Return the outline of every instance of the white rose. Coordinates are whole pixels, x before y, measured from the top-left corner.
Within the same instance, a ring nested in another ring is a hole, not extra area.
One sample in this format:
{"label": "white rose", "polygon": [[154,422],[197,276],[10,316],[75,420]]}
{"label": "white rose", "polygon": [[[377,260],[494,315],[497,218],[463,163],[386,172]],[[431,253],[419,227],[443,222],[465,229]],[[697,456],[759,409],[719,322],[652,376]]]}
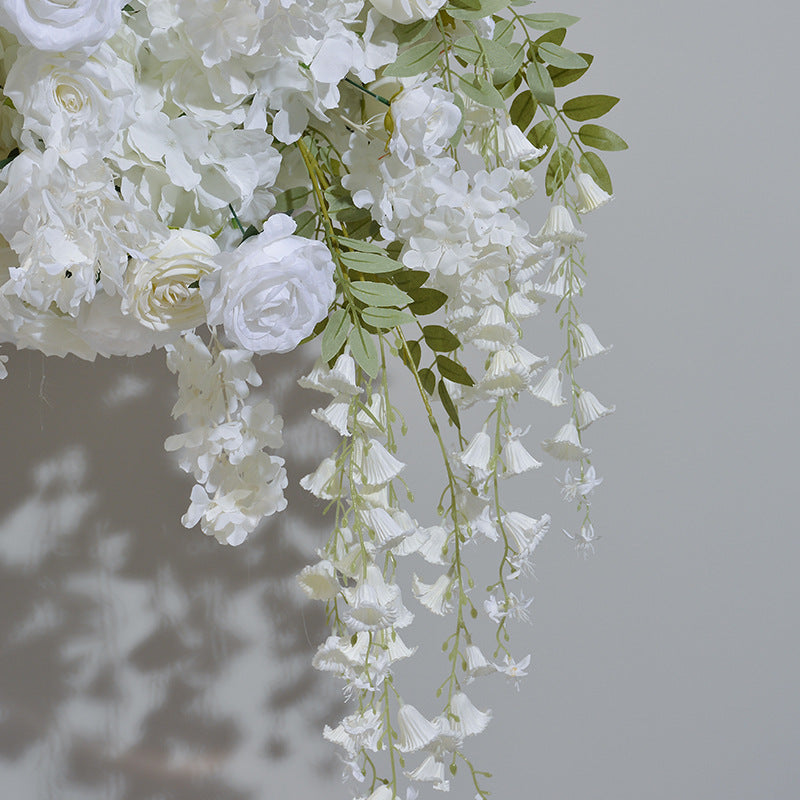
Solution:
{"label": "white rose", "polygon": [[29,44],[39,50],[59,52],[96,46],[110,37],[121,23],[121,8],[124,3],[119,0],[0,0],[0,25],[15,34],[21,42]]}
{"label": "white rose", "polygon": [[292,235],[297,224],[285,214],[277,214],[267,219],[262,234],[248,239],[233,252],[221,254],[217,259],[221,267],[218,273],[201,281],[201,290],[206,301],[209,325],[223,324],[227,335],[239,346],[256,353],[287,352],[295,348],[326,315],[335,297],[334,266],[329,250],[320,242]]}
{"label": "white rose", "polygon": [[128,297],[124,310],[132,314],[144,325],[156,331],[179,330],[190,330],[205,322],[206,314],[198,282],[216,269],[215,258],[219,252],[219,248],[211,237],[203,233],[185,229],[170,231],[170,237],[154,251],[147,260],[133,260],[128,269],[127,288]]}
{"label": "white rose", "polygon": [[55,54],[41,52],[31,48],[23,47],[8,75],[4,91],[24,119],[22,127],[40,135],[46,146],[56,149],[70,166],[75,167],[85,162],[90,153],[107,154],[121,129],[135,122],[133,110],[136,93],[134,72],[131,65],[120,59],[109,46],[104,45],[88,58],[77,53]]}
{"label": "white rose", "polygon": [[432,19],[445,4],[446,0],[370,0],[372,5],[382,14],[396,22],[404,24],[423,19]]}

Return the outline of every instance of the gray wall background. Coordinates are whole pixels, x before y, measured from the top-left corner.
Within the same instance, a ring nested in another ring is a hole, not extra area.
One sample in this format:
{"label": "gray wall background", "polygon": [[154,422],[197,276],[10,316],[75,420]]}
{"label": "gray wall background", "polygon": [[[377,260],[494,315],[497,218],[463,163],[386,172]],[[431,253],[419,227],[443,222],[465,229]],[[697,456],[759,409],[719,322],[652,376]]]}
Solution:
{"label": "gray wall background", "polygon": [[[554,514],[554,531],[538,551],[533,627],[516,628],[517,651],[533,655],[533,670],[519,694],[501,685],[477,690],[476,698],[493,707],[496,721],[475,747],[477,763],[495,773],[495,796],[560,800],[793,799],[800,795],[797,609],[800,545],[796,506],[798,437],[796,196],[798,181],[795,37],[800,11],[786,0],[758,4],[573,0],[559,9],[583,16],[566,43],[598,56],[580,91],[613,93],[624,98],[607,121],[631,143],[630,152],[608,156],[618,198],[588,219],[586,319],[615,350],[585,368],[586,384],[618,413],[590,430],[598,470],[606,479],[594,502],[594,520],[601,537],[596,558],[581,561],[559,529],[573,526],[571,511],[559,501],[551,465],[510,487],[510,507]],[[0,395],[3,460],[0,505],[0,790],[8,797],[243,800],[278,797],[345,797],[331,748],[318,740],[321,722],[337,718],[337,687],[308,666],[315,645],[325,635],[318,610],[303,604],[292,579],[324,535],[314,505],[294,489],[288,514],[236,551],[179,527],[189,487],[160,449],[171,428],[172,379],[159,356],[93,365],[13,353]],[[331,442],[308,414],[319,398],[291,387],[307,353],[271,362],[271,393],[282,407],[295,448],[289,476],[296,480],[315,465]],[[419,469],[429,469],[422,432],[405,453]],[[560,418],[538,407],[536,439],[549,435]],[[396,396],[413,400],[405,375],[397,375]],[[547,326],[532,332],[548,350]]]}

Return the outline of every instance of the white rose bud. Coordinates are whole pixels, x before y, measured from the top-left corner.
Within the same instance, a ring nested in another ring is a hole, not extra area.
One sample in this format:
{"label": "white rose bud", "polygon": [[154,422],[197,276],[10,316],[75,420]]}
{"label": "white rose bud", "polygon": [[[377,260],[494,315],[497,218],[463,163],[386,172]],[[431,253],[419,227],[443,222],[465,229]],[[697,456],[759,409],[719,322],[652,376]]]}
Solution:
{"label": "white rose bud", "polygon": [[446,0],[371,0],[372,6],[385,16],[399,23],[404,24],[423,19],[432,19],[445,4]]}
{"label": "white rose bud", "polygon": [[39,50],[59,52],[95,47],[110,37],[120,25],[122,2],[118,0],[0,0],[0,25],[16,35],[20,42],[29,44]]}
{"label": "white rose bud", "polygon": [[128,297],[124,310],[132,314],[144,325],[155,331],[180,330],[191,330],[206,321],[205,307],[199,288],[199,281],[213,272],[216,268],[215,258],[219,252],[218,246],[210,236],[200,232],[184,229],[170,231],[170,237],[156,249],[148,260],[133,260],[128,269],[127,287]]}
{"label": "white rose bud", "polygon": [[326,315],[335,297],[334,266],[330,253],[323,243],[292,235],[297,226],[291,218],[283,214],[275,214],[266,221],[263,232],[246,240],[234,251],[220,254],[217,259],[220,271],[201,281],[201,290],[208,308],[208,325],[222,324],[228,337],[239,346],[255,353],[286,352],[293,350]]}

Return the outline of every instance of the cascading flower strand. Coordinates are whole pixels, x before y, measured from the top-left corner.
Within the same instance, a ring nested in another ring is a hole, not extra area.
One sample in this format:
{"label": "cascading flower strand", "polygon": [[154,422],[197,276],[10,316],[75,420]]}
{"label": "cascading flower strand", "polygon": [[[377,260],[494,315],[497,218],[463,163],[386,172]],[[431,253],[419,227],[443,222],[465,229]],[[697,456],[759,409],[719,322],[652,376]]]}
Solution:
{"label": "cascading flower strand", "polygon": [[[330,634],[317,648],[313,666],[342,680],[348,714],[322,733],[338,749],[356,800],[412,800],[427,786],[443,792],[461,784],[486,800],[491,777],[471,756],[472,738],[488,729],[494,715],[471,699],[473,682],[501,674],[518,689],[532,658],[516,645],[515,625],[530,619],[533,600],[527,582],[553,517],[542,508],[509,509],[504,482],[548,474],[552,459],[568,462],[561,495],[579,511],[579,532],[566,532],[587,555],[598,541],[589,512],[592,493],[600,485],[586,440],[589,426],[614,411],[579,381],[581,362],[607,351],[578,308],[588,280],[580,220],[610,201],[614,189],[600,153],[627,147],[617,134],[594,121],[612,110],[618,98],[594,93],[560,100],[561,91],[582,78],[594,60],[563,45],[576,16],[531,12],[524,0],[130,0],[0,0],[0,335],[5,342],[59,356],[135,355],[162,348],[179,388],[173,415],[183,427],[164,444],[195,481],[183,522],[228,545],[240,545],[286,503],[281,421],[253,355],[289,352],[303,342],[317,350],[317,362],[298,384],[326,398],[312,415],[339,435],[337,448],[300,482],[332,520],[332,534],[297,578],[302,592],[325,605]],[[425,647],[412,623],[418,613],[430,613],[451,625],[440,649],[444,663],[426,697],[412,704],[395,666]],[[433,452],[443,487],[437,509],[412,504],[418,477],[400,457],[411,435]],[[566,412],[566,421],[549,438],[516,408],[526,394]],[[563,353],[542,354],[527,332],[541,325],[551,304],[564,336]],[[407,429],[414,410],[397,406],[391,389],[404,375],[412,384],[426,429]],[[527,223],[541,185],[550,204],[541,227]]]}

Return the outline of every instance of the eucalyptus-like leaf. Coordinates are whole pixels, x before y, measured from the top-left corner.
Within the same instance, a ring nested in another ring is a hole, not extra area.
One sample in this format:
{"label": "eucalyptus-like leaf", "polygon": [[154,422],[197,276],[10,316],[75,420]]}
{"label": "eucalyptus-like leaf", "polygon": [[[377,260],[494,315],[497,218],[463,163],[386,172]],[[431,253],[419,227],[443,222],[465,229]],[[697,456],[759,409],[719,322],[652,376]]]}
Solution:
{"label": "eucalyptus-like leaf", "polygon": [[408,24],[396,24],[394,28],[395,37],[399,44],[411,44],[417,41],[426,35],[432,26],[432,20],[418,20]]}
{"label": "eucalyptus-like leaf", "polygon": [[[399,350],[399,355],[404,364],[414,371],[419,365],[422,352],[419,342],[413,340],[407,342],[406,345],[408,352],[406,354],[406,348],[402,347]],[[408,356],[410,354],[411,360],[410,362]]]}
{"label": "eucalyptus-like leaf", "polygon": [[580,18],[572,15],[560,13],[541,13],[539,14],[530,14],[522,15],[522,19],[532,28],[543,30],[550,30],[558,28],[567,28],[579,21]]}
{"label": "eucalyptus-like leaf", "polygon": [[474,382],[465,368],[447,356],[436,355],[436,363],[440,374],[452,382],[468,386],[473,386]]}
{"label": "eucalyptus-like leaf", "polygon": [[579,69],[564,69],[552,66],[548,66],[548,71],[555,87],[562,87],[570,84],[576,81],[584,75],[595,58],[590,54],[582,52],[578,54],[588,63],[586,67]]}
{"label": "eucalyptus-like leaf", "polygon": [[506,106],[503,98],[495,87],[479,76],[469,79],[464,76],[459,76],[459,87],[467,96],[478,104],[495,108],[502,109]]}
{"label": "eucalyptus-like leaf", "polygon": [[366,281],[355,281],[350,284],[350,288],[354,296],[369,306],[385,307],[404,306],[412,301],[412,296],[391,284]]}
{"label": "eucalyptus-like leaf", "polygon": [[324,361],[329,361],[335,357],[347,339],[351,326],[351,319],[349,314],[344,308],[338,308],[331,313],[321,341],[321,354]]}
{"label": "eucalyptus-like leaf", "polygon": [[427,325],[422,328],[424,338],[427,345],[434,351],[445,352],[456,350],[460,345],[458,338],[450,331],[445,327],[438,325]]}
{"label": "eucalyptus-like leaf", "polygon": [[579,163],[582,170],[591,176],[600,187],[609,194],[613,194],[613,187],[610,175],[602,159],[596,153],[588,152],[582,155]]}
{"label": "eucalyptus-like leaf", "polygon": [[274,208],[272,209],[273,213],[290,213],[297,209],[302,208],[306,203],[310,194],[310,190],[304,187],[296,187],[285,191],[278,195]]}
{"label": "eucalyptus-like leaf", "polygon": [[459,3],[460,7],[454,7],[456,3],[451,3],[448,12],[454,19],[471,20],[475,20],[492,15],[506,8],[511,4],[511,0],[481,0],[477,3],[477,7],[470,7],[466,4]]}
{"label": "eucalyptus-like leaf", "polygon": [[593,148],[606,151],[618,151],[628,149],[627,143],[617,134],[605,127],[593,124],[585,124],[579,129],[578,135],[582,143]]}
{"label": "eucalyptus-like leaf", "polygon": [[526,70],[526,79],[531,92],[538,101],[544,105],[555,106],[555,91],[552,81],[545,65],[538,61],[533,61],[528,66]]}
{"label": "eucalyptus-like leaf", "polygon": [[430,395],[432,395],[436,386],[436,377],[433,371],[429,368],[423,368],[418,370],[418,375],[425,391]]}
{"label": "eucalyptus-like leaf", "polygon": [[553,120],[545,119],[534,125],[527,135],[532,144],[539,149],[544,148],[548,149],[553,145],[556,135],[556,126]]}
{"label": "eucalyptus-like leaf", "polygon": [[391,276],[391,279],[396,286],[407,292],[417,289],[423,285],[431,275],[423,270],[415,270],[405,269]]}
{"label": "eucalyptus-like leaf", "polygon": [[360,312],[362,319],[368,324],[376,328],[383,329],[390,329],[414,321],[415,318],[410,314],[393,308],[369,307]]}
{"label": "eucalyptus-like leaf", "polygon": [[542,44],[549,43],[557,45],[562,45],[566,35],[566,29],[563,27],[559,27],[548,31],[540,36],[534,41],[534,45],[538,46]]}
{"label": "eucalyptus-like leaf", "polygon": [[391,77],[412,77],[429,71],[435,64],[439,57],[440,42],[423,42],[416,44],[400,53],[395,61],[384,69],[383,75]]}
{"label": "eucalyptus-like leaf", "polygon": [[460,419],[455,405],[451,398],[444,382],[445,381],[440,380],[437,389],[438,393],[448,417],[455,426],[460,429]]}
{"label": "eucalyptus-like leaf", "polygon": [[586,61],[578,54],[568,49],[554,43],[546,42],[538,46],[538,54],[544,61],[553,66],[559,67],[563,69],[577,69],[588,68]]}
{"label": "eucalyptus-like leaf", "polygon": [[379,255],[385,255],[386,250],[382,247],[373,243],[357,239],[342,236],[336,237],[341,246],[364,253],[371,253]]}
{"label": "eucalyptus-like leaf", "polygon": [[511,121],[519,127],[524,133],[529,128],[535,115],[538,105],[537,101],[530,91],[523,91],[515,97],[510,109],[510,113]]}
{"label": "eucalyptus-like leaf", "polygon": [[560,189],[568,177],[574,162],[574,157],[570,149],[564,145],[560,145],[554,152],[549,162],[546,174],[545,185],[547,195],[551,196]]}
{"label": "eucalyptus-like leaf", "polygon": [[377,376],[380,366],[380,359],[372,335],[359,326],[355,326],[350,332],[348,339],[351,353],[356,362],[370,377],[374,378]]}
{"label": "eucalyptus-like leaf", "polygon": [[348,269],[352,269],[364,273],[379,274],[393,272],[402,269],[402,265],[383,254],[379,254],[372,252],[350,252],[341,254],[341,261]]}
{"label": "eucalyptus-like leaf", "polygon": [[610,111],[619,101],[619,98],[606,95],[586,95],[573,98],[565,102],[562,108],[563,113],[572,120],[578,121],[582,121],[599,118]]}
{"label": "eucalyptus-like leaf", "polygon": [[297,227],[295,231],[295,235],[307,238],[312,238],[317,222],[317,218],[314,212],[310,211],[305,211],[292,218],[296,223]]}
{"label": "eucalyptus-like leaf", "polygon": [[507,49],[497,42],[474,36],[463,36],[455,41],[453,45],[453,51],[471,65],[482,65],[489,69],[506,71],[512,76],[516,71],[513,58]]}
{"label": "eucalyptus-like leaf", "polygon": [[416,316],[422,316],[434,313],[446,303],[448,299],[447,294],[436,289],[423,287],[408,292],[413,300],[407,309]]}

